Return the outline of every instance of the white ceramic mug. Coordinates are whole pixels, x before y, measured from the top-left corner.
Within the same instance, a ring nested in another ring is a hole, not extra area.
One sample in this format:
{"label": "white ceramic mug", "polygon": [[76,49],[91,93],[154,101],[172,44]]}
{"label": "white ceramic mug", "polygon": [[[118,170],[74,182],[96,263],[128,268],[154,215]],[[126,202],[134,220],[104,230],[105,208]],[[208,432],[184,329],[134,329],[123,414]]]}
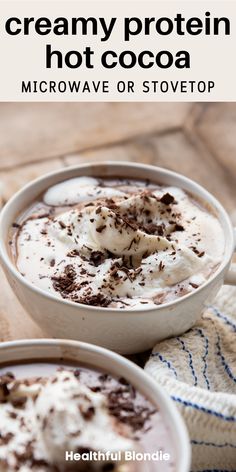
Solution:
{"label": "white ceramic mug", "polygon": [[75,341],[61,340],[31,340],[27,341],[19,341],[0,343],[0,368],[5,363],[9,364],[20,363],[26,361],[38,361],[42,362],[50,360],[58,362],[67,361],[80,364],[85,364],[93,368],[104,371],[118,377],[123,376],[160,411],[167,427],[169,432],[176,456],[175,461],[175,472],[189,472],[190,466],[190,444],[186,428],[181,416],[175,405],[161,387],[139,367],[123,357],[100,347]]}
{"label": "white ceramic mug", "polygon": [[[210,193],[193,181],[183,176],[161,168],[139,164],[105,162],[100,164],[85,164],[70,168],[65,168],[42,177],[27,185],[10,199],[1,212],[0,221],[0,253],[2,264],[10,284],[15,293],[32,318],[42,327],[49,336],[60,338],[75,339],[100,345],[125,354],[139,352],[152,348],[156,342],[171,336],[177,336],[191,328],[201,316],[204,307],[211,302],[223,283],[236,283],[236,273],[229,269],[235,246],[233,227],[227,214],[223,207]],[[125,310],[88,306],[65,300],[51,293],[44,291],[33,285],[18,271],[9,254],[8,237],[9,229],[20,213],[31,204],[34,199],[51,186],[66,179],[82,175],[92,176],[133,178],[140,179],[148,179],[155,183],[179,187],[195,195],[211,207],[218,217],[224,230],[225,244],[224,257],[219,267],[204,284],[192,292],[173,301],[150,308]]]}

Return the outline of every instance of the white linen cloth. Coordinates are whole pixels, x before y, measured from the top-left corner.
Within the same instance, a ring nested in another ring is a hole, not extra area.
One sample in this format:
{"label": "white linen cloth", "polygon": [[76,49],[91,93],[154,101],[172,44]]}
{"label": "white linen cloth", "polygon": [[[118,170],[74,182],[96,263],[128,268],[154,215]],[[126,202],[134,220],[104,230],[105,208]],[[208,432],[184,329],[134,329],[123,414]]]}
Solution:
{"label": "white linen cloth", "polygon": [[189,331],[183,335],[160,342],[155,346],[145,368],[146,372],[165,388],[179,409],[185,421],[189,432],[192,448],[192,472],[236,472],[236,288],[224,286],[220,291],[214,305],[205,312],[201,320]]}

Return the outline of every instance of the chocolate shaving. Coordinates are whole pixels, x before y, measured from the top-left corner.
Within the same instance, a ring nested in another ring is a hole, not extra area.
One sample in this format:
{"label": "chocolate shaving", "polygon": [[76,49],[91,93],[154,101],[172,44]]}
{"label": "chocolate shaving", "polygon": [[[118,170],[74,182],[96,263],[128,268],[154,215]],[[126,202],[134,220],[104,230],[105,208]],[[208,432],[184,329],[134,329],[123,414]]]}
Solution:
{"label": "chocolate shaving", "polygon": [[102,210],[102,207],[98,207],[95,212],[96,214],[100,214]]}
{"label": "chocolate shaving", "polygon": [[163,262],[161,261],[160,260],[159,267],[159,271],[163,271],[165,266]]}
{"label": "chocolate shaving", "polygon": [[106,199],[105,203],[107,208],[114,210],[116,210],[118,208],[113,199]]}
{"label": "chocolate shaving", "polygon": [[90,255],[90,259],[89,262],[93,264],[96,267],[103,263],[105,261],[106,257],[104,253],[100,251],[92,251]]}
{"label": "chocolate shaving", "polygon": [[106,228],[106,225],[102,225],[98,227],[97,226],[96,230],[99,234],[100,233]]}
{"label": "chocolate shaving", "polygon": [[80,411],[84,419],[87,420],[87,421],[92,419],[95,414],[95,408],[93,406],[89,406],[89,407],[85,409],[80,406]]}
{"label": "chocolate shaving", "polygon": [[77,300],[73,300],[79,303],[86,304],[84,305],[97,306],[106,307],[111,303],[111,299],[105,296],[101,293],[99,293],[95,295],[90,295],[79,298]]}
{"label": "chocolate shaving", "polygon": [[0,443],[1,447],[3,445],[7,445],[14,436],[13,433],[9,432],[5,434],[6,435],[0,433]]}
{"label": "chocolate shaving", "polygon": [[111,414],[116,417],[119,422],[129,425],[133,431],[138,431],[143,429],[147,420],[151,419],[149,418],[157,411],[150,408],[141,405],[137,405],[134,400],[136,394],[135,389],[129,384],[123,388],[116,388],[109,392],[108,393],[108,407]]}
{"label": "chocolate shaving", "polygon": [[74,249],[75,250],[71,250],[71,251],[67,253],[67,257],[76,257],[80,255],[78,250]]}
{"label": "chocolate shaving", "polygon": [[65,229],[66,227],[65,223],[64,222],[60,220],[61,221],[58,221],[59,224],[62,229]]}
{"label": "chocolate shaving", "polygon": [[75,377],[78,379],[80,377],[81,373],[82,372],[78,369],[75,369],[73,372]]}
{"label": "chocolate shaving", "polygon": [[69,294],[75,290],[77,286],[75,282],[76,276],[76,272],[73,266],[74,265],[69,264],[65,267],[63,275],[57,276],[52,276],[51,279],[53,282],[53,286],[56,291],[60,292],[62,296],[66,298]]}
{"label": "chocolate shaving", "polygon": [[193,288],[197,289],[199,286],[199,285],[192,282],[190,282],[190,284]]}
{"label": "chocolate shaving", "polygon": [[13,374],[11,373],[6,373],[0,377],[0,389],[5,397],[9,395],[9,386],[8,386],[14,379],[15,378]]}
{"label": "chocolate shaving", "polygon": [[151,224],[143,225],[142,229],[148,234],[162,236],[164,235],[165,226],[164,223],[160,225],[159,225],[152,223]]}
{"label": "chocolate shaving", "polygon": [[174,203],[175,201],[174,197],[170,194],[167,191],[167,193],[163,195],[160,199],[160,202],[166,205],[169,205]]}
{"label": "chocolate shaving", "polygon": [[184,227],[180,224],[178,224],[176,223],[174,227],[174,231],[184,231]]}
{"label": "chocolate shaving", "polygon": [[21,396],[23,397],[13,398],[11,400],[11,404],[16,408],[22,408],[24,407],[27,400],[27,397],[25,396]]}
{"label": "chocolate shaving", "polygon": [[203,251],[199,253],[198,256],[200,258],[204,256],[205,255],[205,251]]}
{"label": "chocolate shaving", "polygon": [[202,251],[202,252],[197,249],[196,246],[190,246],[190,250],[191,248],[193,252],[200,258],[204,256],[205,255],[205,251]]}

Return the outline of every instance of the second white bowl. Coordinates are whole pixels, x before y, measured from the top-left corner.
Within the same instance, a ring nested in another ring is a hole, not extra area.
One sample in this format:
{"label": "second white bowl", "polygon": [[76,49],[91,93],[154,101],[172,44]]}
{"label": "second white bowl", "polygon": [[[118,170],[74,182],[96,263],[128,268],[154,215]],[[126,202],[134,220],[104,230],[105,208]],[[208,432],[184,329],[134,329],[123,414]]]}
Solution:
{"label": "second white bowl", "polygon": [[0,368],[6,364],[12,364],[37,361],[44,362],[54,361],[59,363],[65,361],[81,364],[85,364],[93,368],[104,371],[118,377],[124,377],[159,410],[169,431],[172,444],[173,442],[176,457],[175,460],[176,467],[174,472],[189,472],[190,462],[190,445],[188,435],[183,421],[177,409],[162,388],[157,385],[143,370],[128,360],[112,352],[100,347],[74,341],[62,340],[31,340],[27,341],[20,341],[0,343]]}

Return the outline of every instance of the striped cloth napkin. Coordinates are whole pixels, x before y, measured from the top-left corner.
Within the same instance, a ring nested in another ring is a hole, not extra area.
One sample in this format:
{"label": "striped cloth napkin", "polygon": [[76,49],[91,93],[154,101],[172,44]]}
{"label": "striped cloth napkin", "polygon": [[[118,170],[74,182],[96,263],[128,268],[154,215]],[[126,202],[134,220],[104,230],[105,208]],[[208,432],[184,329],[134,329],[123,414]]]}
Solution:
{"label": "striped cloth napkin", "polygon": [[183,335],[159,343],[155,346],[144,370],[165,388],[178,407],[186,423],[190,436],[192,448],[192,472],[236,472],[236,289],[224,286],[219,293],[213,307],[209,308],[195,327]]}

